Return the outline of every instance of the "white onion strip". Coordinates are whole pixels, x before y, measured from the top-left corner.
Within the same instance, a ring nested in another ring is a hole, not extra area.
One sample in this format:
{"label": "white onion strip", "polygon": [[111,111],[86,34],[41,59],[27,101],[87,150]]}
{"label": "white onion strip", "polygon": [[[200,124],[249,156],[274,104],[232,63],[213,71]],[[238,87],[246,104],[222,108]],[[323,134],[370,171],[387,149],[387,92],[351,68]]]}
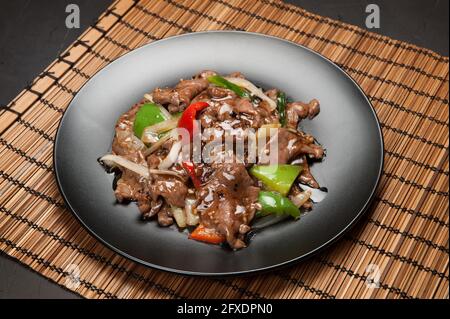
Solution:
{"label": "white onion strip", "polygon": [[161,122],[160,122],[151,126],[146,127],[143,132],[143,136],[150,133],[156,133],[156,134],[168,131],[177,127],[179,118],[172,118]]}
{"label": "white onion strip", "polygon": [[169,175],[174,176],[182,180],[184,180],[183,176],[178,173],[174,171],[169,170],[157,169],[149,169],[149,173],[151,174],[160,175]]}
{"label": "white onion strip", "polygon": [[184,210],[182,208],[174,206],[171,206],[171,208],[172,214],[179,228],[185,228],[187,224],[186,223],[186,218]]}
{"label": "white onion strip", "polygon": [[167,156],[162,160],[158,166],[159,169],[167,169],[171,167],[177,160],[182,147],[182,145],[181,141],[174,142]]}
{"label": "white onion strip", "polygon": [[192,226],[199,224],[199,216],[196,211],[196,206],[197,202],[196,199],[186,198],[185,201],[185,205],[186,223],[187,225]]}
{"label": "white onion strip", "polygon": [[294,196],[290,196],[289,199],[298,207],[300,207],[304,205],[308,200],[311,196],[311,191],[307,190],[306,191],[299,193],[298,194]]}
{"label": "white onion strip", "polygon": [[276,109],[277,106],[274,100],[273,100],[263,93],[263,91],[254,85],[254,84],[247,80],[242,78],[232,77],[226,77],[225,79],[236,85],[243,87],[248,90],[254,95],[258,97],[267,102],[272,110]]}
{"label": "white onion strip", "polygon": [[317,203],[323,201],[327,195],[327,192],[324,191],[320,189],[313,188],[303,184],[300,185],[300,186],[305,192],[308,191],[311,193],[310,199],[314,202]]}
{"label": "white onion strip", "polygon": [[147,94],[144,94],[144,99],[149,102],[154,103],[153,99],[153,95],[149,93],[145,93]]}
{"label": "white onion strip", "polygon": [[163,115],[167,120],[172,119],[172,116],[166,108],[158,104],[156,105],[158,106],[160,110]]}
{"label": "white onion strip", "polygon": [[149,178],[149,171],[147,167],[143,165],[135,163],[123,157],[111,154],[107,154],[100,158],[100,161],[106,165],[110,167],[119,166],[126,168],[146,178]]}
{"label": "white onion strip", "polygon": [[155,143],[153,144],[146,150],[144,155],[147,156],[151,154],[161,147],[164,143],[175,137],[176,129],[173,130],[162,137]]}
{"label": "white onion strip", "polygon": [[144,131],[141,138],[141,142],[148,144],[152,144],[158,142],[159,138],[158,139],[158,134],[150,131]]}
{"label": "white onion strip", "polygon": [[169,175],[174,176],[183,180],[183,176],[182,176],[176,172],[168,170],[158,169],[149,169],[145,166],[140,164],[135,163],[123,157],[116,155],[111,154],[107,154],[100,158],[100,162],[101,162],[110,167],[119,166],[130,170],[143,177],[148,178],[150,177],[150,174]]}

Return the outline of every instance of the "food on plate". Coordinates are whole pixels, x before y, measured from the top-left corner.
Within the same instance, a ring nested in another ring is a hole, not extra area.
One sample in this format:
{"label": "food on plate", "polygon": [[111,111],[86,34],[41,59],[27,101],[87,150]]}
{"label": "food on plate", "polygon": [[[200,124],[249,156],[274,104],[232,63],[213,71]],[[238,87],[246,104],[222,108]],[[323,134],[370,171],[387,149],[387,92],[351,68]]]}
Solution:
{"label": "food on plate", "polygon": [[313,208],[312,194],[321,199],[319,184],[311,173],[310,163],[324,159],[324,148],[315,141],[314,137],[299,129],[299,121],[314,118],[320,111],[319,102],[315,99],[307,103],[290,101],[285,92],[279,89],[264,90],[247,79],[239,72],[224,76],[212,71],[204,71],[189,79],[182,79],[174,87],[158,88],[144,95],[143,100],[121,115],[116,124],[111,153],[98,159],[103,165],[114,170],[116,174],[114,189],[116,200],[122,203],[136,202],[144,220],[157,220],[160,226],[169,226],[175,224],[181,229],[188,229],[191,239],[213,244],[225,244],[234,249],[247,247],[249,234],[256,220],[270,216],[298,219],[302,212]]}

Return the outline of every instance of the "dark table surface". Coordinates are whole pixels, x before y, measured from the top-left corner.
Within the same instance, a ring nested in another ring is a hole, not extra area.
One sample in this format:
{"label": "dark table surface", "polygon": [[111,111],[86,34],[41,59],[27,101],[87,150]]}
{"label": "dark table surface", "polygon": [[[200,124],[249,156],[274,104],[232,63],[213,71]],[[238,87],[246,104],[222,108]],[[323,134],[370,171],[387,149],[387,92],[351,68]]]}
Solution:
{"label": "dark table surface", "polygon": [[[77,38],[112,1],[108,0],[14,0],[16,1],[0,0],[0,105],[6,104],[18,94],[22,88],[48,65],[71,43]],[[380,6],[381,18],[380,29],[371,29],[375,32],[431,49],[448,57],[449,43],[449,0],[339,0],[288,0],[287,2],[295,4],[309,11],[360,26],[365,28],[366,6],[372,2]],[[0,298],[79,298],[79,296],[54,284],[0,252]],[[79,4],[81,21],[80,29],[67,29],[65,25],[65,7],[71,3]]]}

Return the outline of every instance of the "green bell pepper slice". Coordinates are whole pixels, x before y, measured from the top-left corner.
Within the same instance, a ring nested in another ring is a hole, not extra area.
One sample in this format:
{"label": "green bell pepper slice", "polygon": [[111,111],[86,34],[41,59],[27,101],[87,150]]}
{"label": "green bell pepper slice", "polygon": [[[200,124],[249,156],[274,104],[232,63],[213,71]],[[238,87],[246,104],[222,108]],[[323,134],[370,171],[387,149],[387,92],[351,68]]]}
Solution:
{"label": "green bell pepper slice", "polygon": [[270,190],[276,191],[285,196],[287,195],[292,185],[301,171],[303,166],[297,165],[292,165],[282,164],[280,165],[255,165],[250,169],[250,173],[255,177],[263,182],[266,187]]}
{"label": "green bell pepper slice", "polygon": [[284,197],[279,194],[274,192],[264,191],[259,192],[258,200],[261,206],[261,210],[256,213],[256,217],[261,217],[266,216],[271,214],[282,215],[289,215],[296,219],[300,217],[300,212],[299,208],[292,203],[288,198]]}
{"label": "green bell pepper slice", "polygon": [[147,127],[158,123],[167,120],[161,111],[158,105],[153,103],[148,103],[141,106],[141,107],[136,114],[133,127],[135,135],[139,138],[141,138],[144,130]]}
{"label": "green bell pepper slice", "polygon": [[218,75],[214,75],[207,78],[207,80],[211,83],[219,87],[225,88],[230,90],[234,92],[240,97],[244,97],[249,98],[250,94],[241,87],[233,83]]}

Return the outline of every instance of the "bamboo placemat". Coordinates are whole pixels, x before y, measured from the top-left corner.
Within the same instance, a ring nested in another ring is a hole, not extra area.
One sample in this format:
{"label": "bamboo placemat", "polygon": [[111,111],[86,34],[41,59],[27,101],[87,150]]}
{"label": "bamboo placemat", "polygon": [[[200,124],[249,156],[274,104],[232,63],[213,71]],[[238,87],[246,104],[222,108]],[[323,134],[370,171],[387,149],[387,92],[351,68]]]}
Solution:
{"label": "bamboo placemat", "polygon": [[[0,110],[0,249],[46,277],[86,297],[97,298],[131,297],[136,298],[269,298],[448,298],[449,275],[448,152],[448,76],[449,60],[431,51],[371,33],[357,27],[312,14],[299,8],[276,1],[215,0],[211,1],[177,0],[142,1],[118,0],[72,45],[9,104]],[[382,126],[386,151],[384,172],[374,204],[358,225],[340,241],[322,253],[298,265],[268,274],[249,277],[218,279],[184,277],[146,268],[117,255],[88,234],[64,206],[53,176],[52,158],[53,144],[57,127],[66,107],[79,89],[95,72],[123,54],[146,43],[181,33],[217,29],[245,30],[273,35],[302,44],[333,60],[358,82],[374,104]],[[379,268],[379,288],[370,289],[370,280],[377,278],[374,266]],[[79,273],[73,269],[71,265],[77,265]]]}

